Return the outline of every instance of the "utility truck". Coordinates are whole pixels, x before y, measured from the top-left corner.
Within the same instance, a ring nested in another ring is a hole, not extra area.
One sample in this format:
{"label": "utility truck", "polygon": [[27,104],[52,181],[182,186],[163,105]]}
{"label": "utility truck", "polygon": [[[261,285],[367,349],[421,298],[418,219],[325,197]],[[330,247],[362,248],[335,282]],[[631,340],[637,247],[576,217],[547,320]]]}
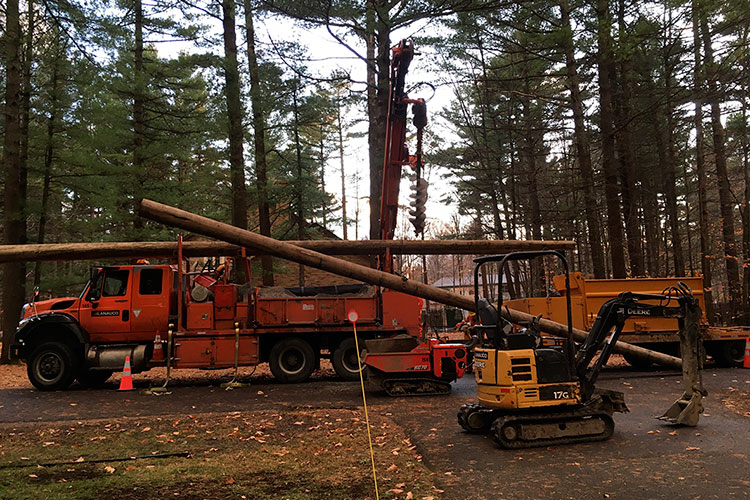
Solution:
{"label": "utility truck", "polygon": [[310,376],[322,357],[330,358],[336,373],[344,379],[358,379],[359,364],[347,312],[355,308],[359,314],[358,331],[364,340],[398,335],[421,336],[421,298],[362,284],[295,288],[253,288],[233,282],[243,262],[249,274],[249,261],[242,257],[228,259],[215,269],[205,264],[201,270],[190,271],[190,262],[182,257],[180,240],[177,265],[140,263],[135,265],[95,267],[79,296],[32,302],[25,305],[11,352],[13,356],[26,361],[29,380],[40,390],[66,389],[75,379],[86,385],[100,384],[123,367],[126,356],[130,357],[133,374],[169,363],[172,368],[222,369],[235,366],[252,366],[268,362],[274,377],[283,382],[302,382]]}

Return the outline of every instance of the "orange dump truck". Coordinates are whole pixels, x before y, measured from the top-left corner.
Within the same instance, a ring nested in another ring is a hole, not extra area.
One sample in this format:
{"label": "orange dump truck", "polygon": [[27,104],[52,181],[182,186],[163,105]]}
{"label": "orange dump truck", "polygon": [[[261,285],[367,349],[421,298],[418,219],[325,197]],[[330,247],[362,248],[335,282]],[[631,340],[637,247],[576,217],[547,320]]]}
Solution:
{"label": "orange dump truck", "polygon": [[[363,340],[402,335],[421,336],[421,299],[401,293],[361,284],[292,288],[254,288],[232,282],[228,277],[233,259],[218,268],[190,272],[188,262],[178,258],[179,265],[155,265],[145,264],[92,268],[91,277],[79,296],[34,302],[25,305],[11,351],[13,356],[26,362],[29,380],[40,390],[65,389],[75,380],[90,385],[103,382],[114,372],[122,369],[126,356],[130,357],[133,374],[169,363],[172,368],[220,369],[235,366],[253,366],[267,361],[275,377],[284,382],[301,382],[308,378],[322,357],[329,357],[338,375],[346,379],[359,378],[359,366],[348,310],[358,311],[358,331]],[[244,274],[231,272],[240,278]]]}
{"label": "orange dump truck", "polygon": [[[704,314],[702,321],[703,336],[707,354],[720,364],[726,366],[739,366],[743,359],[745,339],[750,335],[750,326],[722,327],[710,326],[706,317],[702,277],[665,278],[603,279],[586,279],[579,273],[571,273],[570,280],[573,326],[586,331],[590,330],[602,305],[607,301],[626,291],[658,294],[681,281],[691,288]],[[620,340],[650,349],[675,355],[679,355],[678,319],[639,317],[627,320]],[[518,299],[502,302],[504,306],[534,315],[542,314],[544,318],[566,324],[565,288],[564,275],[553,277],[553,283],[562,296]],[[632,365],[643,366],[639,361],[626,356],[626,360]]]}

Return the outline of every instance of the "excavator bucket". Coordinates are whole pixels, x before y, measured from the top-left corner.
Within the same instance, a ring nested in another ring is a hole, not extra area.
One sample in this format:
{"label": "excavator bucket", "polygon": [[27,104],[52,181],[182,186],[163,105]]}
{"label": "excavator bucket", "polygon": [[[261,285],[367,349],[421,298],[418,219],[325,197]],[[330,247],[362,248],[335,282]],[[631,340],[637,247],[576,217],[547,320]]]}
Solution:
{"label": "excavator bucket", "polygon": [[698,391],[692,391],[691,395],[686,391],[681,398],[675,401],[672,405],[659,419],[670,423],[689,426],[697,426],[700,416],[704,409],[702,402],[703,394]]}
{"label": "excavator bucket", "polygon": [[703,346],[699,324],[701,313],[699,306],[695,303],[687,303],[685,318],[680,318],[680,344],[681,350],[684,392],[659,419],[674,424],[690,426],[696,426],[704,409],[702,402],[703,397],[707,395],[707,391],[703,387],[702,380],[703,358]]}

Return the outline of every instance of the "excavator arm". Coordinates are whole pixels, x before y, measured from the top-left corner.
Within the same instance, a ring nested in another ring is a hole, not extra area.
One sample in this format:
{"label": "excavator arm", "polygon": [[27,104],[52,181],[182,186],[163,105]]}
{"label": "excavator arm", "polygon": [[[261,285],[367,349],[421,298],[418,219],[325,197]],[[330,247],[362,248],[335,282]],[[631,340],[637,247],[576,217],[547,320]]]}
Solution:
{"label": "excavator arm", "polygon": [[[584,402],[593,395],[595,384],[602,367],[605,366],[622,331],[626,320],[632,317],[654,317],[677,318],[680,323],[681,332],[696,325],[685,325],[686,319],[695,318],[694,309],[700,311],[696,301],[689,289],[685,287],[669,289],[669,294],[649,294],[625,292],[605,303],[601,308],[588,336],[576,353],[575,364],[576,374],[580,382]],[[591,364],[599,349],[601,352],[600,356]],[[658,302],[657,304],[649,303],[643,301]]]}

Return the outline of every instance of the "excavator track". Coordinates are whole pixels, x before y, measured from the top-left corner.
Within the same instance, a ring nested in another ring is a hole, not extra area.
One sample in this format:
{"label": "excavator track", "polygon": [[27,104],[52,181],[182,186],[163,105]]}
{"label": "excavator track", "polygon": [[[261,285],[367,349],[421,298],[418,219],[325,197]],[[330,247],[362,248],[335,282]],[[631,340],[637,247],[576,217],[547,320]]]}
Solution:
{"label": "excavator track", "polygon": [[466,431],[473,434],[485,434],[489,432],[493,422],[496,417],[495,415],[496,411],[485,407],[476,403],[468,403],[461,407],[457,415],[457,419],[460,426]]}
{"label": "excavator track", "polygon": [[552,445],[602,441],[611,437],[614,430],[614,422],[611,415],[604,413],[581,414],[580,412],[563,412],[559,413],[534,415],[503,415],[493,421],[490,432],[494,442],[503,449],[518,449]]}
{"label": "excavator track", "polygon": [[451,393],[451,386],[449,382],[427,377],[410,377],[406,378],[387,378],[381,379],[380,384],[381,388],[390,396],[419,396],[446,395]]}

